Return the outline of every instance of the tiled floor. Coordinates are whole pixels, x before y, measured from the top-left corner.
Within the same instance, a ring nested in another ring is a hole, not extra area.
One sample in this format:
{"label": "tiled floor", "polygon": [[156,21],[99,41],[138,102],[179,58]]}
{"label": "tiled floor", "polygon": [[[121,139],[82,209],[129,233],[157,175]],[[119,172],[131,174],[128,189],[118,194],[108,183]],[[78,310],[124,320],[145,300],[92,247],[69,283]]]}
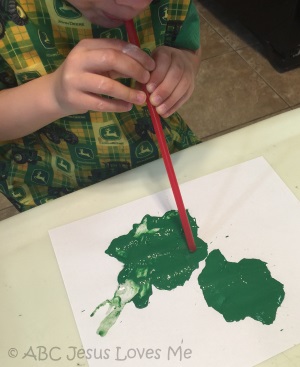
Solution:
{"label": "tiled floor", "polygon": [[[189,102],[179,111],[199,137],[205,140],[261,120],[265,118],[300,106],[300,68],[284,73],[277,72],[262,54],[263,50],[257,39],[223,8],[212,0],[196,0],[201,19],[201,29],[202,61],[199,73],[197,77],[195,91]],[[18,213],[7,200],[0,195],[0,221]]]}
{"label": "tiled floor", "polygon": [[230,14],[220,5],[212,0],[196,0],[200,15],[201,23],[202,63],[197,79],[196,89],[190,101],[181,109],[181,113],[196,133],[204,139],[211,138],[217,135],[222,134],[287,110],[300,106],[300,68],[284,73],[280,73],[274,69],[266,58],[262,55],[263,49],[259,41]]}

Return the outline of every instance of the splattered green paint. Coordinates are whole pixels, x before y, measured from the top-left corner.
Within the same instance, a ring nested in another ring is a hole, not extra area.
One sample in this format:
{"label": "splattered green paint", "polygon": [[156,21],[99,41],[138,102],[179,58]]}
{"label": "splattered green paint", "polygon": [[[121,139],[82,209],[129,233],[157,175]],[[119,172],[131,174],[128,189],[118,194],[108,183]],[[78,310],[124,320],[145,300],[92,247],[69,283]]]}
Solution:
{"label": "splattered green paint", "polygon": [[183,286],[190,278],[194,270],[199,267],[199,262],[206,258],[206,265],[198,278],[198,282],[208,305],[221,313],[227,322],[238,321],[250,317],[265,324],[271,324],[275,319],[277,310],[285,296],[283,285],[272,277],[265,263],[257,259],[242,259],[239,263],[228,262],[219,250],[214,250],[207,257],[207,244],[197,237],[198,227],[194,218],[188,216],[197,249],[193,254],[186,249],[186,243],[179,216],[177,211],[170,211],[161,217],[153,217],[146,215],[139,224],[135,224],[130,232],[113,240],[105,253],[125,264],[118,276],[119,286],[112,299],[106,300],[97,306],[91,315],[93,317],[98,309],[108,304],[110,308],[109,313],[101,323],[96,333],[103,337],[114,324],[127,303],[133,302],[137,308],[143,308],[148,305],[153,286],[161,290],[171,290],[179,286]]}
{"label": "splattered green paint", "polygon": [[91,315],[92,317],[99,308],[107,304],[111,305],[111,311],[107,317],[102,321],[97,331],[99,335],[104,336],[117,319],[125,305],[131,301],[139,308],[143,308],[147,306],[152,292],[152,286],[162,290],[171,290],[179,286],[183,286],[186,281],[190,279],[192,272],[199,267],[199,262],[207,257],[207,244],[197,237],[197,232],[198,228],[195,220],[188,214],[189,220],[195,241],[197,249],[194,253],[189,252],[186,247],[186,243],[179,216],[177,211],[169,211],[162,217],[153,217],[146,215],[142,220],[140,224],[133,225],[133,229],[126,235],[121,236],[113,240],[106,252],[109,255],[114,257],[124,264],[123,270],[119,273],[118,278],[119,287],[111,300],[106,300],[98,306]]}
{"label": "splattered green paint", "polygon": [[206,259],[206,265],[198,278],[198,282],[203,292],[207,304],[222,314],[226,321],[230,322],[235,321],[239,321],[249,317],[268,325],[273,323],[276,317],[276,313],[284,298],[285,294],[283,285],[272,277],[265,263],[257,259],[243,259],[237,263],[228,262],[219,250],[213,250]]}

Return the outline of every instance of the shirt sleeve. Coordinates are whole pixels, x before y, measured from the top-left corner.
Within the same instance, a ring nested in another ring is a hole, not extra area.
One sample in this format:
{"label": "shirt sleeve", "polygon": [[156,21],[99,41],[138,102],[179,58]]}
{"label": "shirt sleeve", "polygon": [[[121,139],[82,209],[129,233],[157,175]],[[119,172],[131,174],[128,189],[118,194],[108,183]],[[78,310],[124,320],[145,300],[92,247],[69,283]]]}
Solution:
{"label": "shirt sleeve", "polygon": [[199,15],[193,0],[191,0],[189,6],[186,16],[177,35],[175,39],[172,40],[170,46],[177,48],[187,49],[195,51],[195,50],[199,49],[200,45],[200,22]]}

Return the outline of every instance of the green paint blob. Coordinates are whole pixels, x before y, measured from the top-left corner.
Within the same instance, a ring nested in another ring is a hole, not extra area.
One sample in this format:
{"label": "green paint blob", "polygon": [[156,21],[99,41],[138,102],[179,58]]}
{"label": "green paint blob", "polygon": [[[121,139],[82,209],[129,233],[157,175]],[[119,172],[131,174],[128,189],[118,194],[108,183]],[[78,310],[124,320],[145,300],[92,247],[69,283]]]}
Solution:
{"label": "green paint blob", "polygon": [[249,317],[268,325],[273,323],[276,317],[277,310],[283,301],[285,294],[283,284],[272,278],[265,262],[257,259],[243,259],[237,263],[228,262],[219,250],[213,250],[206,259],[206,265],[198,278],[198,282],[201,288],[207,304],[223,315],[227,322],[239,321]]}
{"label": "green paint blob", "polygon": [[179,286],[183,286],[186,281],[189,280],[194,270],[199,267],[199,262],[205,259],[207,255],[207,244],[197,237],[197,233],[198,227],[195,220],[187,212],[197,249],[193,254],[188,250],[178,212],[173,210],[166,213],[161,217],[153,217],[146,215],[139,224],[135,224],[130,232],[113,240],[106,251],[107,254],[115,258],[125,265],[118,276],[119,287],[112,300],[108,300],[100,304],[91,315],[92,317],[98,309],[106,304],[111,305],[111,312],[101,323],[96,333],[102,336],[106,334],[109,329],[116,321],[122,310],[127,303],[132,301],[137,308],[143,308],[148,305],[150,296],[152,295],[152,285],[160,290],[171,290]]}
{"label": "green paint blob", "polygon": [[124,264],[123,268],[118,275],[118,288],[111,299],[103,302],[98,305],[90,317],[94,316],[98,309],[106,305],[110,306],[108,315],[101,322],[97,332],[101,336],[105,336],[116,321],[127,303],[132,302],[138,308],[146,307],[152,294],[152,287],[162,290],[171,290],[184,285],[190,278],[194,270],[199,267],[199,262],[206,258],[206,265],[197,279],[208,306],[221,313],[226,321],[230,322],[242,320],[249,317],[268,325],[274,322],[277,310],[283,301],[285,296],[283,284],[272,278],[265,262],[257,259],[243,259],[237,263],[228,262],[219,250],[214,250],[207,257],[207,244],[197,237],[198,227],[195,220],[187,212],[197,249],[193,254],[188,249],[179,216],[178,211],[168,211],[161,217],[153,217],[146,215],[139,224],[134,224],[129,233],[113,240],[105,252]]}

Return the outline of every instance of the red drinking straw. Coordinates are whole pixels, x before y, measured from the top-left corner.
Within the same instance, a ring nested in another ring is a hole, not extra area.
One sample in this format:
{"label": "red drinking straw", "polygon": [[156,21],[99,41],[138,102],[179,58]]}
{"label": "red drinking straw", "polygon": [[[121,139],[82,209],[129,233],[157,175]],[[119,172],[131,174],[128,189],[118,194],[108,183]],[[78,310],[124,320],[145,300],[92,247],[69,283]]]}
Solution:
{"label": "red drinking straw", "polygon": [[[170,156],[159,116],[154,106],[151,104],[148,92],[145,85],[143,85],[143,89],[146,94],[147,98],[147,104],[157,138],[159,146],[165,166],[176,203],[182,225],[186,239],[189,250],[193,253],[196,249],[196,246],[189,222],[177,180]],[[139,47],[140,45],[136,30],[134,24],[133,20],[125,21],[125,25],[129,40],[129,42]]]}

